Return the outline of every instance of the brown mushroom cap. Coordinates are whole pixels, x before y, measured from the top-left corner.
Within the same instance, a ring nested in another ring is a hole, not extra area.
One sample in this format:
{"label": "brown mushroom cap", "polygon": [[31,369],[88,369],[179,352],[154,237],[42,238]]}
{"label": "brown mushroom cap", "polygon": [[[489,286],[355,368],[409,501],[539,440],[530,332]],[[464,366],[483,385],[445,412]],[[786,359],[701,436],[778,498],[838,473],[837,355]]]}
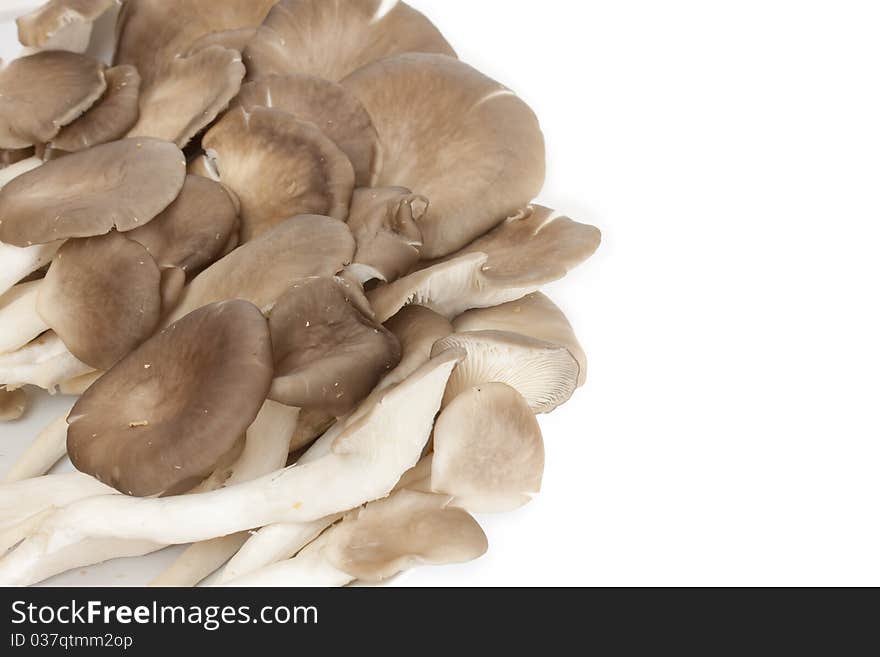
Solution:
{"label": "brown mushroom cap", "polygon": [[152,139],[127,139],[98,146],[51,161],[14,179],[0,191],[0,241],[22,247],[76,237],[87,237],[105,234],[113,228],[125,232],[146,224],[174,201],[183,186],[186,166],[182,152],[173,144]]}
{"label": "brown mushroom cap", "polygon": [[17,149],[51,141],[62,127],[74,121],[101,97],[106,88],[103,66],[93,58],[65,51],[46,51],[14,60],[0,70],[0,136],[0,148]]}
{"label": "brown mushroom cap", "polygon": [[370,117],[358,99],[337,83],[306,74],[290,74],[284,76],[272,75],[243,85],[235,104],[247,111],[260,107],[281,110],[292,114],[298,119],[313,124],[332,140],[349,159],[355,171],[355,185],[366,186],[372,183],[379,156],[379,143],[377,134]]}
{"label": "brown mushroom cap", "polygon": [[9,391],[4,388],[0,387],[0,422],[11,422],[21,418],[27,408],[27,397],[25,391],[21,388]]}
{"label": "brown mushroom cap", "polygon": [[19,41],[22,45],[34,48],[46,48],[59,33],[77,23],[92,24],[114,5],[118,0],[49,0],[45,4],[34,11],[17,19]]}
{"label": "brown mushroom cap", "polygon": [[240,108],[229,112],[203,137],[203,146],[215,160],[221,181],[232,189],[241,200],[242,240],[248,241],[263,234],[284,219],[301,214],[319,214],[343,220],[347,218],[349,204],[354,184],[354,172],[345,154],[314,125],[300,121],[286,112],[258,107],[247,113]]}
{"label": "brown mushroom cap", "polygon": [[367,303],[359,289],[338,278],[321,277],[307,279],[293,285],[289,292],[279,299],[269,317],[275,360],[275,376],[269,398],[287,405],[326,412],[338,417],[346,415],[371,393],[382,377],[400,362],[400,346],[395,336],[373,320]]}
{"label": "brown mushroom cap", "polygon": [[69,241],[62,246],[51,265],[38,294],[37,310],[48,326],[54,330],[77,359],[99,370],[107,370],[151,335],[159,323],[162,306],[160,270],[144,247],[115,231],[103,236]]}
{"label": "brown mushroom cap", "polygon": [[257,27],[247,28],[235,29],[212,32],[200,38],[193,43],[186,55],[189,56],[206,48],[213,46],[221,46],[225,48],[237,51],[241,53],[256,34]]}
{"label": "brown mushroom cap", "polygon": [[502,383],[487,383],[463,392],[441,413],[435,425],[431,483],[433,491],[456,497],[456,503],[472,512],[496,512],[513,510],[530,501],[530,494],[539,492],[544,468],[544,448],[540,428],[528,404],[516,390]]}
{"label": "brown mushroom cap", "polygon": [[295,283],[304,278],[320,276],[334,276],[350,262],[355,247],[353,238],[345,223],[328,217],[305,215],[287,220],[255,240],[243,245],[201,273],[187,288],[173,316],[178,318],[204,305],[229,299],[247,299],[265,312],[270,311],[280,297]]}
{"label": "brown mushroom cap", "polygon": [[358,247],[352,268],[362,281],[376,278],[384,282],[391,282],[411,272],[419,261],[422,238],[418,223],[426,213],[429,205],[428,200],[404,188],[394,187],[390,188],[362,188],[354,190],[349,215],[348,224],[357,242]]}
{"label": "brown mushroom cap", "polygon": [[410,53],[381,60],[352,74],[341,83],[359,98],[373,119],[384,152],[377,186],[405,186],[430,199],[431,207],[419,223],[424,238],[423,258],[443,257],[478,237],[530,202],[542,188],[545,172],[544,139],[535,114],[518,96],[465,63],[442,55]]}
{"label": "brown mushroom cap", "polygon": [[244,53],[250,78],[255,79],[274,74],[305,73],[336,81],[370,63],[393,54],[408,52],[432,52],[455,57],[455,52],[434,25],[422,14],[403,2],[398,2],[385,15],[380,14],[388,4],[381,0],[281,0],[269,13]]}
{"label": "brown mushroom cap", "polygon": [[77,120],[63,128],[50,144],[50,148],[62,151],[74,152],[122,138],[136,122],[139,115],[138,104],[140,84],[140,77],[133,66],[124,65],[105,70],[107,89],[103,97]]}
{"label": "brown mushroom cap", "polygon": [[141,94],[139,119],[130,132],[130,136],[150,136],[173,142],[182,148],[197,134],[223,111],[239,91],[245,71],[239,52],[218,46],[212,46],[199,51],[190,57],[175,59],[167,63],[150,85],[145,87]]}
{"label": "brown mushroom cap", "polygon": [[179,196],[173,203],[148,224],[127,233],[126,237],[143,245],[161,268],[178,268],[192,276],[219,258],[224,252],[230,238],[237,229],[238,218],[235,206],[229,194],[220,184],[199,176],[187,175]]}
{"label": "brown mushroom cap", "polygon": [[488,542],[481,528],[469,514],[461,509],[447,506],[448,497],[403,490],[384,500],[370,503],[364,508],[349,515],[333,532],[333,536],[324,549],[324,555],[333,566],[359,580],[375,582],[385,580],[405,570],[421,564],[445,564],[466,562],[482,556],[488,550]]}
{"label": "brown mushroom cap", "polygon": [[582,386],[586,380],[587,362],[585,353],[564,313],[544,294],[537,292],[528,295],[518,300],[490,308],[471,310],[457,317],[453,322],[454,330],[459,333],[488,330],[512,332],[563,346],[567,349],[578,362],[580,371],[577,385]]}
{"label": "brown mushroom cap", "polygon": [[186,481],[207,476],[222,457],[231,450],[257,416],[272,379],[272,353],[267,323],[258,309],[247,302],[236,300],[204,307],[155,335],[101,378],[78,401],[69,415],[68,452],[75,467],[129,495],[146,496],[165,492]]}

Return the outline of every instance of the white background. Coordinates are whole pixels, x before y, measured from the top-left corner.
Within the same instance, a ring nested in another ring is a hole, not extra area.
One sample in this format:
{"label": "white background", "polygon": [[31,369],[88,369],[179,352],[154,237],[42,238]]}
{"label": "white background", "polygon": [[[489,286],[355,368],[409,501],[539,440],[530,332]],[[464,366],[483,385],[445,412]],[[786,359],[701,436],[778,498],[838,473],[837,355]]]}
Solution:
{"label": "white background", "polygon": [[[548,292],[568,313],[590,357],[589,382],[567,406],[542,419],[547,453],[543,493],[517,514],[481,518],[491,543],[489,555],[469,565],[415,570],[396,581],[409,585],[880,585],[878,506],[880,362],[878,303],[880,227],[880,15],[876,2],[752,0],[723,1],[413,0],[444,32],[463,58],[520,93],[541,117],[549,152],[548,183],[539,201],[602,229],[606,238],[598,256]],[[141,583],[160,568],[164,555],[144,566],[122,561],[61,578],[61,583]],[[41,411],[22,423],[0,427],[0,466],[10,461],[49,413]]]}

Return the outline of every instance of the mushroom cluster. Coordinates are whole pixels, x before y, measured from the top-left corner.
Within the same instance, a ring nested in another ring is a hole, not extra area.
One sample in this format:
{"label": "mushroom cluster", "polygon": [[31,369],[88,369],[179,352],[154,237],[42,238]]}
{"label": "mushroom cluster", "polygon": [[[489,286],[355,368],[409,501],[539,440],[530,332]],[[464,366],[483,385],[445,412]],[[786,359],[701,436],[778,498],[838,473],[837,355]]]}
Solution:
{"label": "mushroom cluster", "polygon": [[[527,504],[541,488],[545,446],[536,416],[560,407],[586,382],[586,357],[564,313],[539,290],[590,258],[600,244],[600,231],[534,203],[546,176],[544,139],[536,115],[515,93],[464,62],[428,18],[403,2],[363,0],[51,0],[17,22],[23,55],[0,68],[0,421],[14,421],[26,411],[25,385],[77,396],[68,413],[46,426],[0,484],[0,584],[25,585],[111,558],[144,555],[170,545],[191,544],[154,585],[191,586],[206,580],[228,586],[341,586],[357,581],[382,581],[419,564],[459,563],[482,556],[489,544],[473,514],[507,512]],[[116,20],[112,61],[99,61],[97,21]],[[77,472],[47,474],[66,458]]]}

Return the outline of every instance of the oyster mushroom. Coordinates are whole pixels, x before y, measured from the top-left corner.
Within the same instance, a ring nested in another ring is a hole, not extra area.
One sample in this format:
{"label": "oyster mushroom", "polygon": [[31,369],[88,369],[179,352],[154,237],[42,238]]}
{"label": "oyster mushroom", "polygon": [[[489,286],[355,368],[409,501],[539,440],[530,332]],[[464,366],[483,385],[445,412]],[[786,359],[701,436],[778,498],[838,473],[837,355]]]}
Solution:
{"label": "oyster mushroom", "polygon": [[138,103],[141,78],[135,68],[127,65],[106,69],[105,74],[107,88],[102,98],[76,120],[63,128],[49,143],[50,149],[67,152],[74,152],[120,139],[128,132],[137,121],[139,116]]}
{"label": "oyster mushroom", "polygon": [[10,422],[20,419],[24,413],[27,407],[27,398],[23,389],[7,390],[0,387],[0,422]]}
{"label": "oyster mushroom", "polygon": [[94,23],[109,10],[119,4],[119,0],[50,0],[34,11],[17,19],[19,41],[23,46],[43,50],[66,50],[80,53],[85,52],[88,47]]}
{"label": "oyster mushroom", "polygon": [[129,231],[147,223],[174,201],[183,186],[185,174],[185,161],[180,150],[170,143],[152,139],[128,139],[98,146],[54,160],[16,178],[0,190],[0,241],[20,247],[49,243],[68,238],[103,235],[115,227],[119,231]]}
{"label": "oyster mushroom", "polygon": [[0,107],[0,148],[19,149],[40,143],[50,142],[63,127],[78,118],[102,96],[107,86],[102,65],[91,57],[64,51],[46,51],[14,60],[0,69],[0,98],[4,99]]}
{"label": "oyster mushroom", "polygon": [[211,46],[221,46],[228,49],[235,50],[241,53],[256,34],[258,28],[254,27],[252,28],[245,28],[217,31],[209,33],[195,41],[189,49],[186,56],[189,56]]}
{"label": "oyster mushroom", "polygon": [[489,307],[519,299],[564,276],[572,269],[589,258],[599,246],[601,234],[595,227],[578,223],[541,206],[530,206],[462,250],[437,263],[426,263],[425,268],[387,285],[378,287],[367,294],[379,320],[385,321],[403,307],[412,303],[425,306],[451,319],[469,309]]}
{"label": "oyster mushroom", "polygon": [[240,108],[229,111],[204,137],[202,143],[212,160],[222,182],[233,190],[241,201],[242,241],[248,241],[263,234],[281,221],[300,214],[320,214],[345,221],[354,184],[354,172],[351,164],[343,152],[313,124],[303,122],[285,111],[255,107],[249,113]]}
{"label": "oyster mushroom", "polygon": [[69,415],[68,453],[75,467],[129,495],[148,496],[167,491],[186,481],[202,478],[212,471],[220,458],[230,450],[257,416],[272,380],[271,347],[267,323],[255,305],[242,301],[230,301],[201,308],[154,336],[102,377],[78,401]]}
{"label": "oyster mushroom", "polygon": [[545,172],[544,140],[538,121],[531,109],[512,92],[465,63],[443,55],[409,53],[378,61],[352,74],[341,83],[365,105],[378,132],[383,151],[382,163],[376,186],[404,186],[430,199],[430,207],[418,223],[423,237],[422,257],[435,259],[454,252],[492,228],[530,202],[542,189]]}
{"label": "oyster mushroom", "polygon": [[444,317],[422,306],[407,306],[385,324],[386,328],[397,338],[401,346],[402,358],[396,369],[383,379],[379,387],[384,388],[398,383],[431,359],[433,348],[437,342],[451,335],[454,331],[451,323]]}
{"label": "oyster mushroom", "polygon": [[529,502],[532,494],[539,492],[544,466],[544,451],[542,435],[534,414],[525,399],[514,389],[502,383],[486,383],[462,392],[441,413],[435,425],[431,474],[432,491],[455,497],[455,505],[477,513],[511,511]]}
{"label": "oyster mushroom", "polygon": [[295,74],[269,76],[244,84],[234,104],[248,112],[258,107],[281,110],[290,113],[298,119],[313,124],[335,143],[349,160],[355,170],[355,185],[368,186],[372,184],[380,154],[378,136],[369,115],[356,97],[339,84],[325,79],[305,74]]}
{"label": "oyster mushroom", "polygon": [[384,374],[397,365],[400,359],[400,348],[395,336],[371,319],[372,313],[360,291],[338,278],[309,278],[295,285],[276,302],[269,319],[275,359],[275,376],[269,397],[290,406],[323,411],[336,416],[345,415],[370,394]]}
{"label": "oyster mushroom", "polygon": [[455,57],[455,52],[433,24],[423,15],[402,1],[390,4],[381,0],[281,0],[268,14],[244,52],[250,78],[255,79],[274,74],[305,73],[336,81],[372,62],[401,52],[431,52]]}

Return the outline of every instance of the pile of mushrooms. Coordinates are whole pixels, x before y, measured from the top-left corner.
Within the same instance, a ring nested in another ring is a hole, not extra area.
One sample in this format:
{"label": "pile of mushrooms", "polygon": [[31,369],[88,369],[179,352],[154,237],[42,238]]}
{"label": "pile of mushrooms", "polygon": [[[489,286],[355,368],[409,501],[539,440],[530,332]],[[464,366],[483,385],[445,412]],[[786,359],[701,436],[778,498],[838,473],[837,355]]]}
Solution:
{"label": "pile of mushrooms", "polygon": [[[0,421],[14,421],[26,411],[25,385],[76,396],[68,413],[46,426],[0,484],[0,585],[26,585],[112,558],[139,556],[173,545],[190,545],[155,585],[330,586],[382,581],[419,564],[459,563],[480,557],[489,546],[473,514],[507,512],[527,504],[541,488],[545,446],[536,416],[560,407],[585,383],[586,357],[565,315],[539,290],[587,260],[599,248],[600,231],[533,203],[545,178],[544,140],[535,114],[515,93],[463,62],[429,19],[401,1],[357,0],[53,0],[17,21],[23,54],[0,69]],[[117,15],[113,62],[97,61],[94,24]],[[50,475],[67,458],[76,471]]]}

